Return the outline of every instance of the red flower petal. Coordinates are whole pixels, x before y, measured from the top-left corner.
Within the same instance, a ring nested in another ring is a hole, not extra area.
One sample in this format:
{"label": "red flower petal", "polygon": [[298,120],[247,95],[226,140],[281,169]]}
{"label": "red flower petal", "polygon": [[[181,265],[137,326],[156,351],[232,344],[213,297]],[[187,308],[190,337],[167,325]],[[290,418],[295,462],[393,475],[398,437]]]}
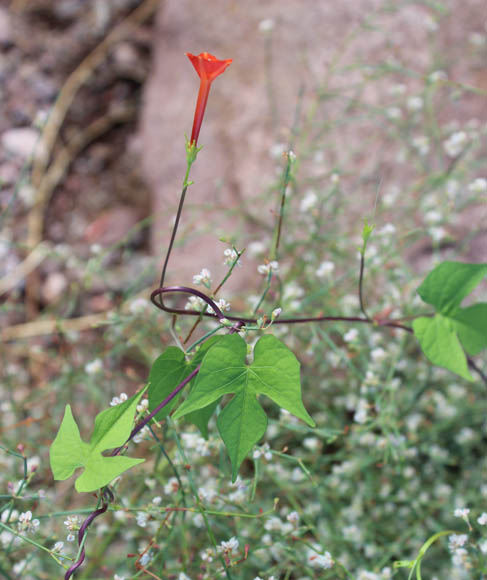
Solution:
{"label": "red flower petal", "polygon": [[200,87],[196,106],[190,143],[196,146],[206,107],[208,97],[212,81],[223,72],[231,63],[233,59],[219,60],[214,56],[205,52],[196,56],[190,53],[185,54],[190,60],[200,78]]}
{"label": "red flower petal", "polygon": [[210,53],[203,52],[196,56],[190,53],[186,53],[186,55],[190,60],[201,80],[206,80],[211,82],[218,76],[223,73],[228,66],[232,63],[232,59],[220,60]]}

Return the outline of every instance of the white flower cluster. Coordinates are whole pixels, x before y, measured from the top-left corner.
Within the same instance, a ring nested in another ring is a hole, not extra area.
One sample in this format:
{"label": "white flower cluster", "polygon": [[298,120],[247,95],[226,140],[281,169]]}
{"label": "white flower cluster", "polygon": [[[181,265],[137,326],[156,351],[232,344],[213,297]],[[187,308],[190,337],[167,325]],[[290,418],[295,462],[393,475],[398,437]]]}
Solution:
{"label": "white flower cluster", "polygon": [[327,550],[323,553],[318,553],[324,551],[318,546],[316,546],[316,549],[309,549],[307,553],[307,562],[311,567],[321,569],[330,569],[334,566],[334,561],[331,556],[331,555]]}
{"label": "white flower cluster", "polygon": [[201,298],[199,296],[195,296],[191,295],[188,299],[188,300],[185,306],[185,310],[191,310],[199,312],[203,311],[207,305],[205,301]]}
{"label": "white flower cluster", "polygon": [[[222,312],[225,311],[229,311],[231,307],[230,303],[225,300],[226,299],[220,298],[215,302],[217,306]],[[208,306],[207,311],[211,314],[216,314],[211,306]]]}
{"label": "white flower cluster", "polygon": [[429,137],[424,135],[420,135],[413,138],[411,142],[414,149],[422,156],[424,156],[428,154],[430,150],[430,141]]}
{"label": "white flower cluster", "polygon": [[253,459],[257,459],[263,456],[269,462],[272,458],[272,453],[270,449],[270,447],[268,443],[264,443],[261,447],[257,447],[254,451],[253,454]]}
{"label": "white flower cluster", "polygon": [[138,315],[142,314],[146,310],[149,305],[149,301],[144,298],[140,297],[138,298],[133,300],[130,304],[129,309],[130,313],[134,315]]}
{"label": "white flower cluster", "polygon": [[101,360],[102,359],[96,359],[86,364],[84,368],[85,372],[89,375],[95,375],[101,373],[103,370],[103,364]]}
{"label": "white flower cluster", "polygon": [[66,521],[65,519],[64,524],[67,528],[70,533],[68,534],[67,539],[68,542],[72,542],[75,540],[75,536],[74,532],[80,529],[81,518],[77,515],[68,515]]}
{"label": "white flower cluster", "polygon": [[483,193],[487,193],[487,179],[483,178],[476,178],[475,180],[468,185],[468,191],[472,193],[482,194]]}
{"label": "white flower cluster", "polygon": [[35,532],[40,525],[40,521],[37,519],[32,519],[32,513],[29,509],[29,511],[23,512],[19,515],[17,526],[18,530],[20,534],[24,534],[30,532]]}
{"label": "white flower cluster", "polygon": [[468,139],[467,135],[464,131],[459,131],[452,134],[448,139],[443,142],[443,148],[446,154],[450,157],[454,158],[458,156],[464,149],[467,143]]}
{"label": "white flower cluster", "polygon": [[203,268],[200,273],[193,276],[193,284],[198,285],[202,285],[208,288],[210,287],[212,282],[210,269],[204,268]]}
{"label": "white flower cluster", "polygon": [[236,265],[241,268],[242,264],[241,258],[237,260],[238,256],[239,255],[235,249],[231,248],[228,248],[224,250],[224,257],[225,255],[224,263],[225,265],[232,266],[235,262],[237,259]]}
{"label": "white flower cluster", "polygon": [[203,438],[196,433],[184,433],[181,435],[186,451],[194,451],[197,455],[202,456],[209,456],[211,453],[210,445],[210,441]]}
{"label": "white flower cluster", "polygon": [[316,272],[316,275],[320,278],[322,278],[327,277],[331,275],[335,268],[335,264],[331,261],[323,261],[318,268]]}
{"label": "white flower cluster", "polygon": [[226,541],[222,541],[218,547],[217,545],[217,551],[224,554],[228,556],[237,551],[239,547],[239,542],[237,538],[235,537],[231,537],[230,540]]}
{"label": "white flower cluster", "polygon": [[274,260],[264,264],[259,265],[257,268],[258,272],[262,275],[267,275],[271,272],[274,274],[279,272],[279,264],[278,262]]}
{"label": "white flower cluster", "polygon": [[125,393],[123,392],[118,396],[113,397],[111,401],[110,402],[110,406],[116,406],[122,403],[127,400],[128,400],[128,395]]}
{"label": "white flower cluster", "polygon": [[468,540],[468,535],[466,534],[453,534],[448,537],[449,543],[449,547],[450,551],[455,551],[463,547]]}

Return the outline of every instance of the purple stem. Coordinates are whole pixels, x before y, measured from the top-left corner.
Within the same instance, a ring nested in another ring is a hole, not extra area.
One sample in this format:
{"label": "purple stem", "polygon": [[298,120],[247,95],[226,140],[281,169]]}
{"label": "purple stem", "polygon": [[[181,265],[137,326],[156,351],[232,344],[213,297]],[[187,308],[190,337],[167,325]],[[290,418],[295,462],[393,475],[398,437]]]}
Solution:
{"label": "purple stem", "polygon": [[[200,291],[188,287],[180,286],[174,286],[170,287],[162,287],[155,290],[151,293],[151,302],[158,308],[169,313],[175,314],[203,316],[221,320],[221,318],[241,323],[248,323],[253,324],[257,323],[257,319],[253,318],[239,317],[228,315],[223,315],[210,298]],[[207,302],[217,313],[216,315],[205,312],[173,308],[167,306],[162,302],[155,301],[157,296],[167,293],[176,293],[181,292],[197,295]],[[316,317],[284,318],[273,321],[273,324],[293,324],[326,321],[335,321],[354,322],[370,324],[374,323],[373,319],[362,317],[324,316],[318,316]],[[389,320],[377,324],[381,326],[397,328],[411,332],[412,329],[393,320]]]}
{"label": "purple stem", "polygon": [[117,455],[132,438],[151,421],[153,417],[175,397],[199,372],[201,365],[199,365],[164,399],[147,417],[146,417],[137,424],[132,431],[126,442],[121,446],[112,451],[111,456]]}
{"label": "purple stem", "polygon": [[[201,365],[198,365],[147,417],[146,417],[135,426],[127,440],[123,445],[113,450],[110,456],[116,456],[135,435],[146,425],[151,421],[153,417],[175,397],[199,372]],[[78,533],[78,544],[81,545],[87,529],[94,519],[106,511],[110,501],[114,499],[112,493],[107,486],[103,493],[102,502],[102,506],[90,513],[81,526]],[[65,580],[69,580],[76,570],[81,566],[85,559],[85,550],[83,546],[79,559],[75,563],[70,566],[65,575]]]}
{"label": "purple stem", "polygon": [[[79,530],[78,535],[78,545],[81,546],[85,534],[88,527],[93,521],[97,517],[106,511],[109,505],[107,501],[103,498],[101,507],[93,511],[85,520]],[[69,580],[76,570],[81,566],[84,561],[85,557],[85,550],[83,546],[79,559],[75,563],[70,566],[65,575],[65,580]]]}

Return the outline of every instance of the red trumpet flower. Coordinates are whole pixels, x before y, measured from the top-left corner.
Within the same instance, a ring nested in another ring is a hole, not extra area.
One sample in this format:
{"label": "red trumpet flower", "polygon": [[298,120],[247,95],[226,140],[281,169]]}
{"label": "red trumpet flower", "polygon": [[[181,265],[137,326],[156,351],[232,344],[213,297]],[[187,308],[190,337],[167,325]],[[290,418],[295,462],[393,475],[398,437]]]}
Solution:
{"label": "red trumpet flower", "polygon": [[200,86],[195,111],[190,144],[196,147],[199,134],[205,111],[209,93],[212,81],[223,72],[231,63],[233,59],[219,60],[214,56],[205,52],[196,56],[190,53],[185,54],[189,58],[200,78]]}

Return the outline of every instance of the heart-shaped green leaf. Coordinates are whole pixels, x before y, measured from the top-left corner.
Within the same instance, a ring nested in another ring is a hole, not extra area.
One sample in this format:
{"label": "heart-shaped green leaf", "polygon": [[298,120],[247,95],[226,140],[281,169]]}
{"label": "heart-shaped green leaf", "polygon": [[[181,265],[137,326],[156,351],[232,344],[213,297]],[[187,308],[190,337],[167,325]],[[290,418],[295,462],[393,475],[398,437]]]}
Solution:
{"label": "heart-shaped green leaf", "polygon": [[84,467],[84,471],[76,480],[75,487],[78,492],[89,492],[94,491],[104,486],[128,469],[145,460],[118,456],[110,457],[102,455],[104,451],[118,447],[124,444],[127,440],[133,427],[136,407],[145,390],[144,389],[123,403],[105,410],[97,415],[93,432],[90,443],[85,443],[81,438],[78,427],[72,414],[70,405],[66,406],[64,417],[57,435],[50,448],[50,463],[55,480],[64,480],[68,478],[80,467]]}
{"label": "heart-shaped green leaf", "polygon": [[188,398],[175,413],[176,418],[206,407],[212,404],[226,394],[235,393],[234,397],[218,417],[218,427],[232,462],[232,476],[235,481],[241,463],[253,446],[264,434],[267,424],[267,417],[258,402],[257,395],[263,394],[285,409],[311,426],[316,425],[302,404],[300,380],[300,364],[292,352],[274,336],[267,335],[259,339],[254,349],[254,361],[249,365],[245,364],[247,345],[238,334],[223,336],[220,341],[208,351],[204,358],[193,388]]}

